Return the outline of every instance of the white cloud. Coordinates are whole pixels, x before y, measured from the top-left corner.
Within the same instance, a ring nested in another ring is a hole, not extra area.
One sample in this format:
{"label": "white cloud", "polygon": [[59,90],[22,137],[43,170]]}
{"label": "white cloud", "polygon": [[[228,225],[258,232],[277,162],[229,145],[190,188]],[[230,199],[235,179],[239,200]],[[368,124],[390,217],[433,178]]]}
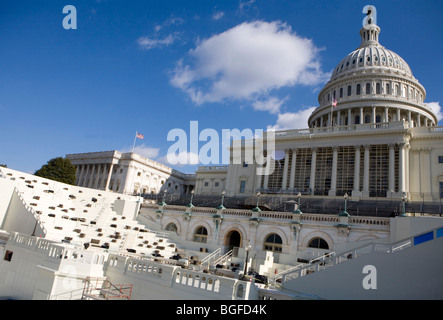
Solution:
{"label": "white cloud", "polygon": [[138,45],[143,49],[148,50],[152,49],[156,47],[168,46],[172,44],[178,39],[178,35],[176,34],[170,34],[165,37],[160,39],[157,38],[141,37],[137,40]]}
{"label": "white cloud", "polygon": [[443,111],[441,107],[439,102],[428,102],[430,103],[426,103],[426,104],[433,112],[437,117],[437,121],[440,122],[442,119],[443,121]]}
{"label": "white cloud", "polygon": [[274,97],[270,97],[264,100],[257,100],[252,103],[254,110],[265,111],[267,111],[273,114],[275,114],[279,113],[282,104],[286,101],[288,97],[281,99]]}
{"label": "white cloud", "polygon": [[[136,153],[150,159],[155,159],[159,154],[159,148],[155,148],[146,146],[143,144],[135,146],[134,151],[134,153]],[[120,152],[125,153],[132,152],[132,147],[128,147],[126,148],[120,151]]]}
{"label": "white cloud", "polygon": [[250,0],[244,1],[240,0],[239,6],[239,10],[242,11],[246,8],[250,7],[254,4],[256,0]]}
{"label": "white cloud", "polygon": [[276,131],[294,129],[303,129],[308,128],[308,118],[317,107],[310,107],[310,108],[293,113],[289,112],[281,114],[278,114],[278,118],[275,125],[269,125],[267,128],[268,131]]}
{"label": "white cloud", "polygon": [[297,85],[314,85],[327,80],[328,74],[323,73],[318,58],[319,49],[314,46],[312,40],[300,37],[292,31],[290,27],[281,22],[272,22],[257,21],[243,23],[222,33],[215,35],[208,39],[201,41],[197,47],[189,52],[190,63],[184,63],[184,58],[178,62],[170,80],[171,84],[186,92],[195,104],[199,105],[210,102],[220,102],[226,100],[245,100],[256,101],[255,107],[264,107],[263,97],[269,96],[270,91],[285,87],[291,87]]}
{"label": "white cloud", "polygon": [[224,15],[224,12],[222,11],[218,11],[220,12],[215,12],[212,17],[213,20],[217,20],[221,19]]}

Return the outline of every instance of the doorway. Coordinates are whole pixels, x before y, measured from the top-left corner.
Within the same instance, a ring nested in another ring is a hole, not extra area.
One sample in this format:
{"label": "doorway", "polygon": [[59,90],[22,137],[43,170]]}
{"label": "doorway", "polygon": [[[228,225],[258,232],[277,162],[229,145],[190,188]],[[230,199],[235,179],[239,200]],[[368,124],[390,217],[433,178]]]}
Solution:
{"label": "doorway", "polygon": [[235,247],[241,247],[241,237],[240,233],[236,230],[232,230],[226,235],[225,242],[225,246],[227,246],[227,252]]}

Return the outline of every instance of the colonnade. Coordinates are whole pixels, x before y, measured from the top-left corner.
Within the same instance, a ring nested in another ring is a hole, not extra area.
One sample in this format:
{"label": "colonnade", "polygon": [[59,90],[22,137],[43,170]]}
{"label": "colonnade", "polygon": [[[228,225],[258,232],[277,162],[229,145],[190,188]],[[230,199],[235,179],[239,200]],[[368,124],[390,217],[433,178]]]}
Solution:
{"label": "colonnade", "polygon": [[[400,197],[409,190],[409,143],[383,145],[388,149],[387,154],[373,155],[373,162],[379,161],[383,157],[388,156],[388,175],[376,171],[379,170],[385,170],[382,166],[378,167],[371,163],[371,151],[371,145],[359,145],[353,146],[354,150],[354,157],[351,162],[354,166],[353,177],[352,196],[361,197],[370,197],[374,187],[370,183],[371,179],[371,175],[378,175],[382,179],[387,178],[387,186],[385,192],[387,196]],[[296,185],[296,166],[306,166],[305,169],[309,170],[305,163],[297,162],[298,148],[285,149],[285,155],[283,165],[283,173],[279,190],[276,191],[291,193],[305,188]],[[339,146],[332,146],[332,169],[330,175],[330,188],[328,192],[329,196],[337,196],[338,166],[338,158]],[[309,193],[313,195],[316,188],[316,176],[319,172],[317,168],[318,147],[311,147],[311,154],[309,184]],[[262,176],[257,176],[256,185],[256,189],[266,192],[269,188],[269,179],[273,174]],[[272,161],[268,161],[266,165],[269,166]],[[374,160],[374,156],[379,158]]]}
{"label": "colonnade", "polygon": [[76,185],[78,186],[91,188],[102,189],[107,191],[109,190],[110,182],[114,165],[113,163],[101,163],[97,164],[84,164],[76,165],[77,172],[76,173]]}
{"label": "colonnade", "polygon": [[332,109],[332,123],[331,120],[331,112],[326,111],[321,115],[317,117],[310,123],[311,127],[324,127],[337,125],[340,126],[370,123],[378,123],[398,121],[407,120],[410,124],[411,127],[426,127],[434,125],[431,119],[423,114],[409,110],[405,111],[400,108],[384,106],[385,107],[377,106],[370,107],[358,107],[343,109]]}

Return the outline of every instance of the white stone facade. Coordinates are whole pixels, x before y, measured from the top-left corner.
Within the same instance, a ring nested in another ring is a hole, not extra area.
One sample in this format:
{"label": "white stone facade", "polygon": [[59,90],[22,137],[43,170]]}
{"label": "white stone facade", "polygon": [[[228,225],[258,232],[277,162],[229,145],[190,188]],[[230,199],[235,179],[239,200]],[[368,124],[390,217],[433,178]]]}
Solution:
{"label": "white stone facade", "polygon": [[[360,31],[362,40],[361,45],[342,60],[334,70],[330,80],[319,94],[319,107],[315,109],[308,121],[309,128],[301,130],[290,130],[275,132],[275,149],[285,156],[276,160],[271,158],[266,165],[272,164],[275,169],[270,175],[256,175],[257,164],[230,164],[227,176],[227,193],[232,196],[253,196],[258,190],[263,194],[295,194],[299,192],[304,195],[334,197],[348,194],[355,200],[375,198],[398,199],[406,197],[408,201],[440,201],[443,194],[443,128],[437,126],[437,117],[424,102],[427,93],[424,88],[412,74],[411,69],[401,57],[378,43],[380,28],[374,25],[368,25]],[[231,148],[231,152],[241,153],[237,149]],[[337,106],[331,105],[334,98]]]}
{"label": "white stone facade", "polygon": [[159,193],[166,190],[169,194],[178,194],[178,195],[190,193],[194,189],[195,183],[195,175],[184,174],[167,166],[155,161],[134,153],[123,153],[116,151],[110,151],[108,152],[97,152],[65,155],[76,167],[77,171],[76,178],[76,185],[86,187],[126,194],[136,194],[140,193],[144,194]]}

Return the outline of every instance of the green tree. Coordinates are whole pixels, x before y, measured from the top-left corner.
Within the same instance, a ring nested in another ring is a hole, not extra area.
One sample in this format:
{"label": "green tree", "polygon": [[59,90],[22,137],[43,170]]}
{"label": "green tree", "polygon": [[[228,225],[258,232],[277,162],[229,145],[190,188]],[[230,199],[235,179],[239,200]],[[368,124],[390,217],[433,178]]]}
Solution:
{"label": "green tree", "polygon": [[38,170],[35,173],[36,176],[38,176],[68,184],[74,185],[76,178],[76,169],[69,159],[66,159],[61,157],[57,157],[50,160]]}

